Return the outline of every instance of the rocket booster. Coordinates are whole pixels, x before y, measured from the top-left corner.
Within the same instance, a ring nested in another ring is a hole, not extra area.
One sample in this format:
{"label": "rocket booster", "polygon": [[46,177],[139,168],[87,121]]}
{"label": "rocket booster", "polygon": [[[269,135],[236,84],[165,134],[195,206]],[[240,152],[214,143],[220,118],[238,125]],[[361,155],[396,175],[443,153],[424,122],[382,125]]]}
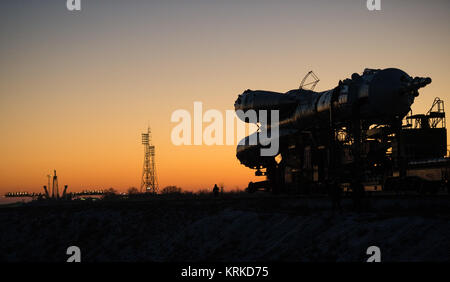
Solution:
{"label": "rocket booster", "polygon": [[[296,89],[283,93],[259,90],[247,90],[238,97],[234,104],[238,117],[245,122],[249,122],[242,113],[252,110],[258,115],[260,110],[279,110],[279,121],[280,139],[285,135],[291,135],[295,131],[321,127],[329,125],[331,120],[334,124],[347,122],[355,119],[364,120],[366,124],[384,124],[403,119],[410,110],[415,98],[419,95],[418,90],[432,82],[430,78],[412,77],[402,70],[393,68],[385,69],[365,69],[361,76],[355,72],[350,78],[339,82],[338,86],[330,90],[319,92],[303,89]],[[253,150],[259,145],[248,145],[249,135],[237,147],[237,157],[243,162],[242,156],[246,155],[246,151]]]}

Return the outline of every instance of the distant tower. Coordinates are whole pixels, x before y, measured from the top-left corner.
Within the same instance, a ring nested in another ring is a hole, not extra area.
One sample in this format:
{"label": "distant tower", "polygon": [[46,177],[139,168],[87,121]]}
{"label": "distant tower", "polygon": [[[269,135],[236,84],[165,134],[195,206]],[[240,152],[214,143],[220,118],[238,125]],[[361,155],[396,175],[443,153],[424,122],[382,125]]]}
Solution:
{"label": "distant tower", "polygon": [[56,195],[56,199],[59,199],[59,194],[58,181],[56,173],[56,170],[54,170],[53,181],[53,187],[52,191],[56,194],[52,196],[55,197]]}
{"label": "distant tower", "polygon": [[147,192],[155,194],[158,192],[158,184],[156,172],[155,153],[155,146],[152,145],[151,136],[151,131],[149,126],[147,132],[148,133],[142,133],[142,143],[144,146],[144,160],[142,178],[141,186],[140,188],[141,192]]}
{"label": "distant tower", "polygon": [[[56,174],[56,170],[54,170],[54,175],[47,175],[48,179],[48,186],[46,185],[43,186],[45,194],[45,198],[50,199],[67,199],[67,191],[68,185],[64,185],[64,189],[62,195],[59,194],[58,178]],[[52,178],[52,185],[50,185],[50,182]],[[51,195],[50,193],[51,190]]]}

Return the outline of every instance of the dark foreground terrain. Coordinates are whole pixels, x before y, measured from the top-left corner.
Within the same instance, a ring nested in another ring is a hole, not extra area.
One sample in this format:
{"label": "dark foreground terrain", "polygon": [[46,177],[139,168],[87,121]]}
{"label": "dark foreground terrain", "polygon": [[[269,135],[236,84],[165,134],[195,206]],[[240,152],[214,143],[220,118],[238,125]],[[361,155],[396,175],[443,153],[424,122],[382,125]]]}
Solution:
{"label": "dark foreground terrain", "polygon": [[380,247],[382,261],[450,261],[450,197],[403,197],[394,199],[390,197],[372,197],[364,202],[364,212],[353,212],[351,199],[344,199],[344,213],[332,213],[330,200],[320,197],[314,198],[235,195],[218,198],[206,197],[186,198],[182,196],[165,199],[83,202],[47,205],[25,205],[13,207],[0,206],[0,261],[50,261],[63,262],[67,260],[66,249],[73,245],[80,247],[82,261],[214,261],[237,262],[266,261],[367,261],[366,249],[372,245]]}

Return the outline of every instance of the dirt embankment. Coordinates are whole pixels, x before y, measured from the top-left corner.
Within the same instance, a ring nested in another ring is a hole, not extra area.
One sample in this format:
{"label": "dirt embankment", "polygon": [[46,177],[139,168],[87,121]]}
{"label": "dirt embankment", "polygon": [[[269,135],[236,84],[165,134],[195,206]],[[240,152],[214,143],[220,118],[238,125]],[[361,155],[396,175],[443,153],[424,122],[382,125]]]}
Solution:
{"label": "dirt embankment", "polygon": [[280,198],[257,198],[227,199],[188,199],[91,203],[44,206],[28,206],[0,209],[0,261],[63,261],[67,260],[66,249],[73,245],[80,247],[83,261],[224,261],[228,262],[269,261],[366,261],[366,249],[372,245],[380,247],[382,261],[450,261],[450,211],[449,199],[372,199],[365,202],[366,211],[359,213],[352,212],[350,200],[344,200],[344,213],[331,213],[328,199]]}

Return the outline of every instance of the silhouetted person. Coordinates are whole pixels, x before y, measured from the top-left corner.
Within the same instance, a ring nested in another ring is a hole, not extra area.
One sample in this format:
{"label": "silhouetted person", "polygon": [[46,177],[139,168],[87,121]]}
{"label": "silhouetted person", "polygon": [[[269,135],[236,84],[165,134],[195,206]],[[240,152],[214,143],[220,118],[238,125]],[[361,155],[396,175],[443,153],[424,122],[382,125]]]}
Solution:
{"label": "silhouetted person", "polygon": [[219,194],[219,188],[216,183],[213,189],[213,193],[216,198]]}

